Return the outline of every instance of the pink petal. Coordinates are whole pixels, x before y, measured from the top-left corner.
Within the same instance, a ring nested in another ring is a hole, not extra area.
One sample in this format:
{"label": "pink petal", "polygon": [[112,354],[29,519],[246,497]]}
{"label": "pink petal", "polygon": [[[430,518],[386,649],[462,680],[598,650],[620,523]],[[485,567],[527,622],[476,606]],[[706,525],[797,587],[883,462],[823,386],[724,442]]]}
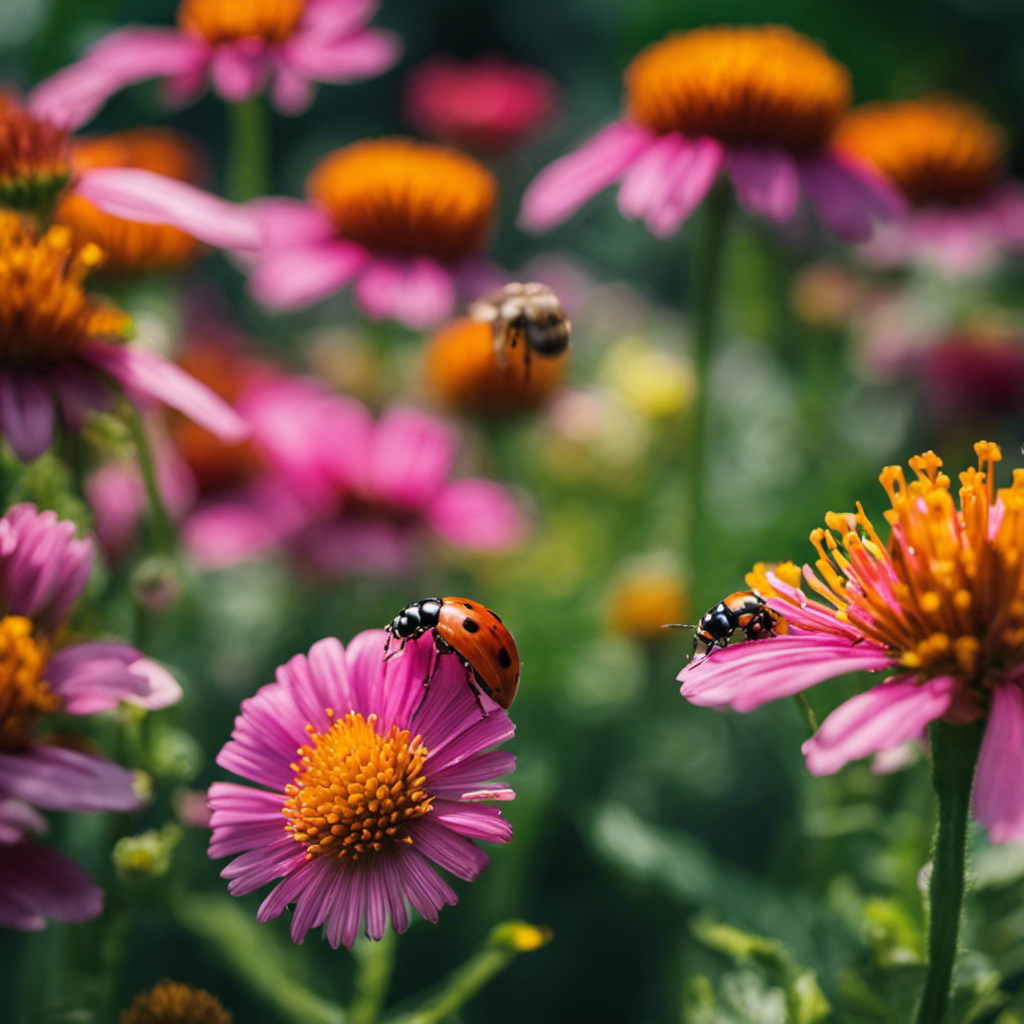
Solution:
{"label": "pink petal", "polygon": [[[246,208],[254,217],[263,235],[263,249],[255,255],[257,260],[263,252],[271,255],[280,247],[299,247],[308,243],[327,241],[336,237],[333,223],[322,207],[310,202],[287,197],[273,196],[254,200],[246,204]],[[252,258],[250,254],[242,253],[239,256]]]}
{"label": "pink petal", "polygon": [[322,82],[339,84],[377,76],[392,67],[400,58],[403,48],[399,37],[390,32],[370,29],[340,38],[325,39],[318,36],[297,34],[282,47],[282,61],[287,63],[296,75]]}
{"label": "pink petal", "polygon": [[307,78],[293,70],[285,61],[278,59],[275,63],[271,81],[270,96],[272,105],[280,112],[289,116],[298,116],[305,112],[312,103],[315,95],[315,88]]}
{"label": "pink petal", "polygon": [[219,247],[246,249],[257,248],[262,242],[262,236],[257,223],[246,208],[233,204],[184,182],[138,168],[99,167],[80,170],[74,189],[76,194],[89,200],[106,213],[138,222],[172,225],[200,240]]}
{"label": "pink petal", "polygon": [[278,514],[279,506],[270,506],[254,501],[248,504],[243,496],[234,501],[226,500],[208,504],[188,517],[182,528],[183,543],[199,566],[211,569],[223,569],[258,557],[280,545],[297,526],[293,516]]}
{"label": "pink petal", "polygon": [[717,178],[724,158],[722,145],[716,140],[702,136],[694,141],[688,154],[684,154],[672,172],[675,176],[674,186],[655,207],[648,211],[645,222],[649,230],[658,237],[665,238],[675,233],[696,207],[705,197]]}
{"label": "pink petal", "polygon": [[238,41],[215,44],[210,72],[213,89],[228,103],[241,103],[251,98],[262,88],[270,69],[270,61],[264,46],[250,37]]}
{"label": "pink petal", "polygon": [[368,255],[361,246],[341,239],[303,244],[270,253],[257,261],[249,280],[249,290],[254,298],[270,310],[289,311],[304,308],[330,296],[344,287],[367,261]]}
{"label": "pink petal", "polygon": [[928,723],[943,715],[951,703],[956,682],[950,677],[940,677],[919,683],[916,676],[906,676],[889,680],[848,700],[827,717],[813,737],[805,742],[802,748],[809,771],[815,775],[833,774],[849,762],[883,750],[888,750],[919,736]]}
{"label": "pink petal", "polygon": [[800,183],[796,163],[789,154],[780,148],[769,146],[739,146],[730,148],[726,161],[726,165],[740,203],[752,213],[763,216],[777,223],[788,222],[796,211],[800,195]]}
{"label": "pink petal", "polygon": [[633,162],[655,143],[657,137],[643,127],[628,121],[620,121],[607,126],[577,150],[557,160],[541,172],[528,187],[524,195],[518,222],[525,230],[536,232],[546,231],[566,219],[591,197],[617,180]]}
{"label": "pink petal", "polygon": [[92,119],[109,97],[127,86],[155,77],[203,74],[209,55],[207,44],[174,29],[129,26],[111,33],[92,48],[82,60],[59,71],[34,89],[29,98],[29,109],[35,114],[70,128],[76,128]]}
{"label": "pink petal", "polygon": [[32,461],[46,452],[52,444],[54,428],[54,396],[40,378],[30,372],[13,369],[7,369],[0,374],[0,429],[17,457],[23,461]]}
{"label": "pink petal", "polygon": [[378,423],[372,439],[372,452],[366,463],[362,485],[365,492],[398,507],[412,509],[422,508],[438,496],[451,470],[455,456],[456,438],[453,430],[441,421],[408,407],[390,407]]}
{"label": "pink petal", "polygon": [[307,0],[306,8],[295,36],[307,40],[312,37],[320,39],[329,39],[345,37],[361,30],[374,15],[380,6],[380,0],[344,0],[340,3],[335,0]]}
{"label": "pink petal", "polygon": [[505,550],[521,542],[528,532],[529,521],[523,509],[506,487],[485,479],[466,478],[449,483],[427,508],[425,514],[433,529],[455,547],[491,551]]}
{"label": "pink petal", "polygon": [[364,312],[373,320],[391,319],[396,320],[415,330],[425,329],[436,325],[451,315],[455,302],[455,292],[451,272],[428,256],[404,260],[377,257],[370,262],[357,281],[356,296]]}
{"label": "pink petal", "polygon": [[1017,681],[1008,681],[993,687],[991,708],[983,739],[978,763],[973,803],[974,815],[988,831],[992,843],[1024,841],[1024,778],[1020,769],[1024,760],[1024,691]]}
{"label": "pink petal", "polygon": [[618,207],[623,216],[633,219],[642,218],[651,210],[659,207],[676,182],[675,169],[687,165],[692,158],[692,148],[689,140],[676,132],[659,137],[649,148],[633,161],[623,176],[618,193]]}
{"label": "pink petal", "polygon": [[28,930],[39,930],[45,927],[47,920],[82,922],[97,917],[103,909],[103,892],[78,865],[59,852],[34,843],[24,842],[9,846],[0,846],[0,926]]}
{"label": "pink petal", "polygon": [[128,392],[136,396],[159,401],[176,409],[223,440],[236,441],[246,439],[250,429],[230,406],[208,388],[177,366],[153,353],[122,346],[94,343],[81,353],[81,357],[110,375]]}
{"label": "pink petal", "polygon": [[825,680],[851,672],[877,670],[890,667],[895,660],[887,650],[866,642],[857,644],[838,638],[813,634],[789,634],[733,644],[706,657],[693,659],[677,678],[683,682],[681,694],[693,703],[703,706],[728,705],[740,712],[749,711],[769,701],[792,695]]}
{"label": "pink petal", "polygon": [[71,750],[38,744],[25,751],[14,754],[0,754],[0,791],[32,805],[48,810],[113,811],[136,810],[144,802],[135,792],[131,773],[112,762]]}
{"label": "pink petal", "polygon": [[27,832],[41,833],[47,831],[48,825],[44,817],[29,805],[23,802],[7,798],[0,798],[0,844],[10,844],[20,841]]}

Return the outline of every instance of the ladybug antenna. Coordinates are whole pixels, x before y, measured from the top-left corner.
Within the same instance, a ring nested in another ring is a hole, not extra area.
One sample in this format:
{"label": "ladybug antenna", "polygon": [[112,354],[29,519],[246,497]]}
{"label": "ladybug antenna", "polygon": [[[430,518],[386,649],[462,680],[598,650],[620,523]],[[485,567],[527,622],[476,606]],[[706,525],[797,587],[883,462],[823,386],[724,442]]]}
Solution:
{"label": "ladybug antenna", "polygon": [[697,629],[697,624],[673,623],[662,624],[661,628],[678,628]]}

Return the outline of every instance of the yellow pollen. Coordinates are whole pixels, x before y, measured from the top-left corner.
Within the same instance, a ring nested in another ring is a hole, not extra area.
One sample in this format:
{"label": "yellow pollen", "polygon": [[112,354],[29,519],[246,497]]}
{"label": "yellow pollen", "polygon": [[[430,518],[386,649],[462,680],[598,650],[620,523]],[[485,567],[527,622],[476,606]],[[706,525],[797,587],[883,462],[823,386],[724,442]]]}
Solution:
{"label": "yellow pollen", "polygon": [[855,109],[844,118],[835,135],[836,146],[864,160],[893,182],[916,205],[939,204],[955,205],[968,204],[982,196],[996,184],[1002,174],[1006,148],[1005,135],[975,106],[955,99],[936,96],[913,101],[869,104]]}
{"label": "yellow pollen", "polygon": [[628,116],[659,133],[680,132],[687,136],[706,135],[730,144],[773,144],[797,152],[825,146],[850,102],[851,89],[849,72],[811,40],[783,26],[716,26],[674,34],[642,51],[625,70]]}
{"label": "yellow pollen", "polygon": [[491,228],[497,201],[497,186],[493,175],[480,164],[455,150],[401,138],[357,142],[333,152],[323,159],[312,172],[308,184],[309,195],[327,208],[340,235],[359,243],[374,253],[404,256],[427,255],[443,261],[456,261],[481,251]]}
{"label": "yellow pollen", "polygon": [[94,245],[88,244],[75,251],[67,226],[53,226],[38,239],[16,215],[0,211],[0,364],[29,365],[56,362],[71,356],[93,339],[116,340],[126,334],[130,321],[125,313],[95,301],[84,291],[83,282],[88,273],[102,262],[102,252]]}
{"label": "yellow pollen", "polygon": [[131,1005],[119,1015],[119,1024],[231,1024],[232,1018],[219,1001],[206,991],[183,984],[164,980],[160,982],[149,991],[136,996]]}
{"label": "yellow pollen", "polygon": [[267,43],[282,43],[292,35],[305,12],[306,0],[182,0],[178,9],[178,21],[183,30],[214,44],[255,37]]}
{"label": "yellow pollen", "polygon": [[406,832],[406,824],[430,811],[433,799],[427,791],[423,766],[428,753],[419,736],[410,739],[410,732],[393,726],[385,736],[376,732],[377,715],[370,715],[368,720],[353,712],[336,721],[333,710],[327,709],[333,725],[322,734],[307,726],[311,743],[298,750],[299,760],[291,766],[296,773],[294,782],[285,787],[289,797],[282,810],[288,820],[286,828],[295,840],[306,845],[306,859],[322,855],[354,860],[361,856],[377,854],[393,842],[413,842]]}
{"label": "yellow pollen", "polygon": [[[93,242],[104,251],[103,273],[121,276],[138,276],[159,271],[175,270],[191,262],[198,254],[200,246],[196,239],[173,226],[136,222],[104,213],[87,200],[72,193],[63,194],[54,213],[54,221],[71,227],[73,242],[77,248]],[[75,168],[124,167],[148,170],[179,181],[196,184],[201,177],[200,161],[187,137],[166,128],[137,128],[108,135],[76,140],[74,148]]]}
{"label": "yellow pollen", "polygon": [[60,709],[61,701],[50,689],[43,676],[49,652],[47,643],[33,639],[31,620],[17,616],[9,616],[0,620],[0,752],[18,751],[25,748],[40,720],[46,715],[54,713]]}

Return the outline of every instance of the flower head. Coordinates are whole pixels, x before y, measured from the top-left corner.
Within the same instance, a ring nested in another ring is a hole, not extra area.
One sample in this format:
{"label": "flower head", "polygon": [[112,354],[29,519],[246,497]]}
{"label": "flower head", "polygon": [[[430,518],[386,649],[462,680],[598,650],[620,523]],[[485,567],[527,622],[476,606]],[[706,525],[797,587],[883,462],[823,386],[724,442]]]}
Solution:
{"label": "flower head", "polygon": [[988,119],[980,108],[950,96],[931,96],[916,100],[862,105],[843,117],[834,139],[836,147],[873,167],[901,191],[912,207],[907,221],[886,227],[864,252],[869,259],[886,265],[924,259],[950,271],[977,271],[990,265],[1000,249],[1024,248],[1024,190],[1006,178],[1006,134]]}
{"label": "flower head", "polygon": [[25,111],[13,96],[0,91],[0,206],[32,212],[49,209],[58,195],[67,187],[72,175],[69,133],[51,122],[37,118]]}
{"label": "flower head", "polygon": [[432,326],[450,314],[456,299],[456,285],[477,274],[493,221],[497,202],[497,185],[492,174],[471,158],[452,149],[401,138],[360,141],[326,155],[309,176],[307,203],[283,199],[257,201],[251,205],[263,228],[266,246],[254,255],[250,287],[255,297],[270,308],[295,310],[328,297],[355,278],[355,295],[364,312],[373,319],[396,319],[414,328]]}
{"label": "flower head", "polygon": [[1024,751],[1024,550],[1024,471],[1015,471],[1012,487],[996,490],[993,468],[1002,456],[997,445],[981,441],[974,447],[980,464],[961,473],[957,498],[937,456],[929,451],[909,461],[915,478],[908,480],[900,466],[886,467],[880,478],[891,505],[885,516],[891,532],[884,542],[859,504],[857,513],[828,514],[825,527],[810,534],[819,558],[801,571],[803,580],[823,600],[812,601],[797,587],[801,574],[792,563],[751,580],[791,628],[788,635],[741,644],[691,665],[681,674],[683,695],[698,704],[728,704],[743,711],[838,675],[861,670],[885,670],[896,675],[838,707],[804,746],[808,767],[815,775],[835,772],[850,760],[892,748],[919,735],[930,720],[941,718],[957,724],[987,718],[975,792],[975,813],[996,841],[1024,838],[1024,788],[1015,782]]}
{"label": "flower head", "polygon": [[804,195],[829,227],[842,238],[868,238],[876,220],[893,216],[901,209],[897,195],[877,174],[831,150],[831,135],[850,102],[849,73],[814,42],[783,26],[713,26],[671,35],[638,54],[625,71],[626,117],[603,130],[587,144],[544,170],[524,195],[521,222],[530,230],[545,230],[563,220],[594,194],[620,179],[619,207],[624,216],[641,219],[653,233],[664,238],[674,233],[707,193],[723,169],[729,175],[740,203],[753,213],[781,224],[792,219]]}
{"label": "flower head", "polygon": [[147,992],[137,995],[130,1006],[119,1014],[119,1024],[231,1024],[232,1018],[217,998],[204,990],[180,983],[165,980],[160,982]]}
{"label": "flower head", "polygon": [[513,790],[492,780],[513,770],[513,756],[489,749],[514,734],[507,715],[490,702],[483,718],[458,659],[442,658],[426,692],[422,682],[436,653],[429,635],[407,645],[397,657],[384,661],[385,632],[376,629],[357,635],[346,649],[334,638],[321,641],[277,670],[277,680],[243,703],[232,738],[217,757],[218,764],[262,787],[216,782],[210,789],[213,858],[241,854],[222,871],[233,895],[241,895],[280,878],[258,911],[260,922],[278,916],[290,902],[295,904],[290,934],[300,943],[309,929],[323,924],[329,944],[351,946],[361,931],[380,940],[389,922],[400,933],[408,926],[408,903],[427,919],[435,922],[441,906],[457,902],[455,892],[433,871],[436,864],[465,880],[476,878],[489,858],[469,840],[509,842],[512,828],[488,802],[513,799]]}
{"label": "flower head", "polygon": [[153,78],[163,79],[168,100],[176,104],[195,101],[209,84],[226,102],[240,103],[260,93],[269,84],[271,102],[283,113],[299,114],[308,108],[315,95],[315,82],[342,83],[373,77],[384,72],[396,62],[402,48],[394,34],[367,27],[378,5],[377,0],[180,0],[177,29],[129,25],[100,40],[80,61],[58,72],[36,89],[31,100],[35,110],[76,128],[94,117],[110,96],[128,86]]}

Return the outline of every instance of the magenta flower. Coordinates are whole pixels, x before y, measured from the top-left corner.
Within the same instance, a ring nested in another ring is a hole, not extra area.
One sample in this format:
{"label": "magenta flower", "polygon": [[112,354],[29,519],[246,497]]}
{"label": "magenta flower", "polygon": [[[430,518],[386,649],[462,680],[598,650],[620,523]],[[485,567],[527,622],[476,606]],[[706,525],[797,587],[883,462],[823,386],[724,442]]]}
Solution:
{"label": "magenta flower", "polygon": [[680,674],[683,696],[697,704],[747,711],[839,675],[863,671],[891,673],[887,679],[845,702],[827,717],[803,749],[810,773],[833,774],[850,761],[893,748],[923,735],[926,725],[939,718],[956,725],[986,719],[974,791],[974,813],[995,842],[1024,840],[1024,786],[1020,781],[1024,747],[1024,633],[1019,622],[1024,600],[1024,578],[1018,570],[1024,550],[1024,475],[1017,472],[1012,487],[996,491],[992,471],[1001,454],[996,444],[978,442],[979,468],[960,473],[959,508],[955,503],[940,459],[930,451],[909,461],[917,479],[907,482],[900,467],[887,467],[880,476],[893,508],[885,514],[893,529],[886,544],[863,513],[826,516],[827,529],[810,534],[819,555],[815,570],[804,565],[802,577],[828,604],[809,600],[797,587],[801,573],[791,562],[752,581],[768,596],[768,605],[788,622],[788,634],[736,645],[694,661]]}
{"label": "magenta flower", "polygon": [[282,198],[258,200],[248,205],[263,230],[265,245],[254,254],[240,254],[243,261],[251,266],[250,293],[271,310],[293,310],[307,307],[354,283],[355,299],[371,320],[394,319],[416,330],[434,326],[452,314],[458,295],[475,297],[488,268],[482,256],[492,226],[497,200],[496,180],[482,165],[455,150],[399,138],[361,141],[328,154],[309,176],[307,201]]}
{"label": "magenta flower", "polygon": [[405,118],[423,134],[451,145],[486,154],[508,152],[551,119],[557,101],[557,89],[553,81],[539,69],[515,63],[499,55],[489,54],[465,61],[446,55],[435,55],[412,69],[405,79],[403,102]]}
{"label": "magenta flower", "polygon": [[577,151],[558,160],[539,175],[525,193],[519,222],[530,231],[544,231],[563,221],[591,197],[621,179],[617,205],[624,216],[640,220],[659,238],[674,234],[725,171],[732,183],[739,203],[750,212],[780,224],[792,220],[805,197],[832,232],[849,240],[869,238],[875,221],[895,216],[903,207],[899,196],[876,172],[831,148],[831,135],[850,102],[849,73],[810,40],[782,26],[718,26],[674,34],[642,51],[626,69],[626,115],[601,131]]}
{"label": "magenta flower", "polygon": [[280,879],[258,910],[258,921],[265,922],[295,903],[290,932],[296,943],[321,923],[330,946],[352,945],[361,930],[372,940],[382,938],[389,921],[397,933],[407,929],[409,903],[425,920],[436,921],[440,907],[457,903],[456,893],[434,871],[435,864],[464,880],[476,879],[489,859],[472,841],[510,842],[512,828],[488,802],[512,800],[514,791],[493,779],[513,771],[514,756],[490,748],[514,735],[514,727],[505,713],[486,697],[488,712],[482,717],[458,659],[443,658],[426,692],[423,683],[434,647],[430,635],[408,644],[398,656],[384,662],[385,632],[374,629],[357,635],[345,650],[336,638],[324,639],[277,670],[277,679],[242,704],[232,737],[217,757],[218,764],[261,787],[222,782],[211,785],[212,857],[239,855],[223,870],[232,895],[241,895]]}
{"label": "magenta flower", "polygon": [[271,102],[283,113],[297,115],[306,110],[315,96],[315,83],[346,83],[376,76],[391,67],[401,54],[400,41],[391,33],[366,27],[379,6],[378,0],[248,0],[244,3],[227,3],[222,0],[180,0],[177,29],[137,26],[122,27],[97,43],[80,61],[62,70],[38,86],[30,99],[34,111],[73,128],[90,121],[110,96],[128,86],[154,78],[164,79],[166,99],[175,105],[193,102],[209,84],[228,103],[240,103],[260,93],[269,84]]}

